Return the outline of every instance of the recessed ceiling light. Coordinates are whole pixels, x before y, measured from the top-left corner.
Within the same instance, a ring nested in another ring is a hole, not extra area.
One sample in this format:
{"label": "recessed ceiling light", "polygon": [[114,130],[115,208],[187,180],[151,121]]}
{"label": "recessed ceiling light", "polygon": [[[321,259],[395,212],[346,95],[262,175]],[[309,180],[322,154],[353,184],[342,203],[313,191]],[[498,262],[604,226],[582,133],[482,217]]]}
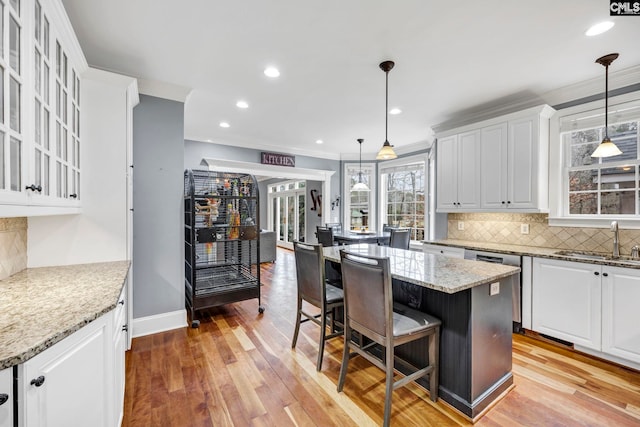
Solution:
{"label": "recessed ceiling light", "polygon": [[264,70],[264,74],[269,77],[274,78],[279,77],[280,75],[280,73],[278,69],[274,67],[268,67]]}
{"label": "recessed ceiling light", "polygon": [[389,112],[389,114],[394,115],[396,115],[402,113],[402,110],[398,108],[392,108]]}
{"label": "recessed ceiling light", "polygon": [[605,21],[596,24],[590,27],[585,33],[585,35],[590,36],[595,36],[603,33],[609,30],[614,26],[614,22],[610,21]]}
{"label": "recessed ceiling light", "polygon": [[316,144],[323,144],[323,140],[318,139],[317,141],[316,139]]}
{"label": "recessed ceiling light", "polygon": [[219,126],[223,128],[228,128],[230,127],[229,123],[225,122],[220,122]]}
{"label": "recessed ceiling light", "polygon": [[239,100],[241,101],[237,101],[236,105],[238,108],[245,109],[249,107],[248,103],[245,101]]}

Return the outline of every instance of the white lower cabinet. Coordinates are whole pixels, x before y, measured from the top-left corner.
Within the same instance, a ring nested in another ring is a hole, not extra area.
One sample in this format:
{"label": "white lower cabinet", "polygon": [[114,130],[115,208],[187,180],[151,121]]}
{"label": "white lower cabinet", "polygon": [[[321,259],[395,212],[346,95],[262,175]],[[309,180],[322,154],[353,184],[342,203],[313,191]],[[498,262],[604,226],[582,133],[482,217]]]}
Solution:
{"label": "white lower cabinet", "polygon": [[62,426],[112,426],[113,372],[110,368],[112,361],[111,317],[113,313],[108,313],[19,366],[18,383],[22,392],[20,425],[27,427]]}
{"label": "white lower cabinet", "polygon": [[[75,426],[108,427],[121,425],[123,415],[125,382],[125,353],[128,346],[127,317],[127,285],[123,289],[115,309],[90,323],[59,342],[18,366],[19,413],[18,425],[24,427],[42,427]],[[3,423],[3,404],[0,408],[0,427],[6,427]],[[3,383],[0,376],[0,388]],[[13,427],[13,423],[6,425]]]}
{"label": "white lower cabinet", "polygon": [[548,259],[534,258],[533,263],[532,310],[532,326],[534,331],[597,350],[601,349],[601,284],[600,275],[601,266],[584,263],[572,262]]}
{"label": "white lower cabinet", "polygon": [[640,319],[639,311],[640,295],[640,270],[611,267],[604,267],[602,281],[602,351],[609,354],[640,364],[640,328],[638,324]]}
{"label": "white lower cabinet", "polygon": [[8,368],[0,371],[0,427],[14,427],[13,416],[13,374],[12,372],[13,368]]}
{"label": "white lower cabinet", "polygon": [[435,255],[441,254],[446,256],[463,259],[464,255],[465,248],[452,247],[448,246],[425,243],[423,245],[423,253],[437,254]]}
{"label": "white lower cabinet", "polygon": [[640,301],[640,270],[635,269],[549,259],[534,258],[532,276],[532,329],[537,332],[574,343],[576,348],[638,369],[640,365],[640,330],[638,326],[638,301]]}

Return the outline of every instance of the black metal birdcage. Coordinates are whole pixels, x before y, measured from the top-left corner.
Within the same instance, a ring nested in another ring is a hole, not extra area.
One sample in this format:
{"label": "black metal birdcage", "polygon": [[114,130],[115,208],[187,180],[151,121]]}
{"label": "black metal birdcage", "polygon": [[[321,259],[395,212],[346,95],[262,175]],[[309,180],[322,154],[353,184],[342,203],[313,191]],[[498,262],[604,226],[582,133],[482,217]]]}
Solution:
{"label": "black metal birdcage", "polygon": [[200,322],[196,318],[196,311],[207,308],[254,298],[258,298],[258,309],[261,314],[264,310],[260,298],[260,248],[258,183],[251,174],[214,172],[206,170],[186,170],[184,175],[185,181],[184,197],[185,251],[185,304],[191,315],[192,327],[198,327]]}

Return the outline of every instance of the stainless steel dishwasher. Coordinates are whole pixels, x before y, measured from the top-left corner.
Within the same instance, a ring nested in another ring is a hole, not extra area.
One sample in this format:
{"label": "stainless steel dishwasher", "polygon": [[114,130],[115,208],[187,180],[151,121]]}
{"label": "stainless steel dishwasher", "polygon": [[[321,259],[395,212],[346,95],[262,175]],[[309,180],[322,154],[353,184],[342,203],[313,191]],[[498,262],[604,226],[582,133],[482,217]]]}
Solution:
{"label": "stainless steel dishwasher", "polygon": [[[465,249],[465,254],[464,258],[474,260],[508,265],[521,267],[521,256],[517,255],[504,254]],[[521,273],[513,277],[512,286],[512,305],[513,327],[514,332],[521,332],[522,328],[522,316],[521,297],[522,293],[521,286]]]}

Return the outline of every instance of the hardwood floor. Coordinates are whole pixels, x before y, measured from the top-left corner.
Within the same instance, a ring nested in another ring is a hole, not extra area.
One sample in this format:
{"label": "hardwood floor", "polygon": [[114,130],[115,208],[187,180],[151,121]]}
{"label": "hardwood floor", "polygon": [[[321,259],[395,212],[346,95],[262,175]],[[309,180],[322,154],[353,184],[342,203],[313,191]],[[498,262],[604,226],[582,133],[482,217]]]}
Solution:
{"label": "hardwood floor", "polygon": [[[258,300],[250,300],[202,312],[200,329],[185,328],[134,339],[131,351],[127,352],[127,365],[124,426],[358,426],[381,425],[383,414],[384,372],[359,358],[355,358],[350,364],[343,393],[337,393],[336,388],[343,346],[340,337],[327,342],[322,371],[315,371],[319,332],[318,327],[310,322],[302,324],[296,350],[290,349],[295,316],[296,286],[293,252],[279,249],[276,263],[262,265],[262,302],[266,309],[263,315],[258,314]],[[640,426],[640,373],[594,359],[521,335],[515,335],[513,354],[514,388],[475,424],[481,426]],[[453,412],[441,401],[434,405],[419,386],[394,390],[391,421],[394,426],[463,426],[472,424]]]}

